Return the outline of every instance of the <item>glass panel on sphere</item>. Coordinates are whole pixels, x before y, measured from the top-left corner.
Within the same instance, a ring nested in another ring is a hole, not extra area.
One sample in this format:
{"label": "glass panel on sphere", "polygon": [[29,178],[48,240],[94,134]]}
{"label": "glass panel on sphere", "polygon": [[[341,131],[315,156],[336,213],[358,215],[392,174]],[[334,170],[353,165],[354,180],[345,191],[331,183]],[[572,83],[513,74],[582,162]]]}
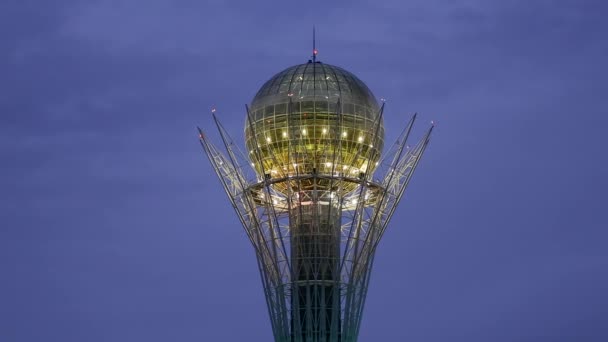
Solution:
{"label": "glass panel on sphere", "polygon": [[354,112],[354,105],[351,103],[345,103],[343,104],[342,113],[347,114],[353,114]]}
{"label": "glass panel on sphere", "polygon": [[265,107],[265,114],[266,116],[274,114],[274,107],[273,105],[269,105]]}
{"label": "glass panel on sphere", "polygon": [[287,104],[285,103],[275,104],[275,114],[283,114],[287,113]]}
{"label": "glass panel on sphere", "polygon": [[328,103],[325,101],[316,101],[315,104],[315,112],[327,112],[328,110]]}
{"label": "glass panel on sphere", "polygon": [[305,101],[301,102],[301,112],[304,113],[310,113],[314,112],[314,102],[312,101]]}

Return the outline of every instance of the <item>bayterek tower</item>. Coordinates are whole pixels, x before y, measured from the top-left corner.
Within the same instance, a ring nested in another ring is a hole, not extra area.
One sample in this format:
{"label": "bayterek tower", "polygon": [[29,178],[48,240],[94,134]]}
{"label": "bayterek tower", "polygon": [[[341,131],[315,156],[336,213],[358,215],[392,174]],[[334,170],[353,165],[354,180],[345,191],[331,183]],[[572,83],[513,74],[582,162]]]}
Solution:
{"label": "bayterek tower", "polygon": [[418,142],[408,146],[408,138],[417,115],[406,121],[397,142],[385,149],[383,118],[386,107],[359,78],[343,68],[325,63],[317,59],[317,50],[313,48],[313,55],[306,63],[295,65],[277,73],[265,82],[246,108],[244,119],[244,142],[233,140],[217,118],[214,110],[213,117],[221,138],[221,144],[214,145],[199,127],[200,141],[255,251],[275,342],[348,342],[357,340],[376,249],[429,142],[432,125]]}

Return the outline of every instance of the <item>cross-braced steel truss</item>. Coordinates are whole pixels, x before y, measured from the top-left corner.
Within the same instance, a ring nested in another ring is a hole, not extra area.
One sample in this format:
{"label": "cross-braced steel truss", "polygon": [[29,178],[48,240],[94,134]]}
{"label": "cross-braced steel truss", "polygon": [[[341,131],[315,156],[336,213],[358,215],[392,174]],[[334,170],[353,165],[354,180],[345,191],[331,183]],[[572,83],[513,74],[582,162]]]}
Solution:
{"label": "cross-braced steel truss", "polygon": [[[421,140],[411,148],[406,144],[417,115],[412,117],[396,142],[379,161],[378,170],[384,175],[378,178],[371,172],[355,176],[335,170],[324,173],[313,172],[305,174],[278,170],[275,174],[255,172],[253,165],[264,165],[260,150],[250,151],[249,159],[241,151],[213,113],[225,152],[217,148],[199,128],[200,142],[228,196],[255,250],[275,339],[282,342],[349,342],[357,339],[375,251],[400,200],[428,144],[433,127],[431,126]],[[341,156],[338,148],[329,149],[329,160],[339,160]],[[300,141],[289,141],[289,153],[295,155]],[[332,146],[341,146],[338,133]],[[340,132],[340,120],[335,120],[336,131]],[[379,113],[377,127],[382,123]],[[295,131],[300,127],[289,127]]]}

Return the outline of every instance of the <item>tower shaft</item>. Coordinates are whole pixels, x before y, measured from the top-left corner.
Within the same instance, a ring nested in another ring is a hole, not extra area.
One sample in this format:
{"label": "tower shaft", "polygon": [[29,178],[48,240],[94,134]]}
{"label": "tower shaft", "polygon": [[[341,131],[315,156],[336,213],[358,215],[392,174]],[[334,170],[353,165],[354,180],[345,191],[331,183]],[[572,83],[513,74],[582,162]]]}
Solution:
{"label": "tower shaft", "polygon": [[306,204],[301,204],[292,209],[290,216],[291,240],[291,258],[294,275],[292,285],[291,340],[304,342],[313,341],[340,341],[340,290],[339,283],[340,233],[340,211],[338,207],[329,203],[320,203],[316,199]]}

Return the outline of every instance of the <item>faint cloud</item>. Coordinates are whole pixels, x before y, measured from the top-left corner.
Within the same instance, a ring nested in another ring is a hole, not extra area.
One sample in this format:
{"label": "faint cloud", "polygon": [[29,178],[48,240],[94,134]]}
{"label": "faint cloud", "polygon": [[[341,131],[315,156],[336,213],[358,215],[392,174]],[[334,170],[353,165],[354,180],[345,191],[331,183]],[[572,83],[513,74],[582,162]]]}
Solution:
{"label": "faint cloud", "polygon": [[119,53],[135,52],[140,53],[155,53],[167,55],[186,54],[209,54],[213,52],[213,44],[220,43],[225,36],[238,35],[243,32],[231,24],[236,21],[243,22],[247,20],[245,15],[232,11],[223,1],[206,1],[203,7],[191,4],[165,0],[157,0],[147,1],[144,6],[140,1],[123,1],[101,0],[91,4],[82,5],[73,9],[61,32],[65,36],[98,46],[110,52]]}

